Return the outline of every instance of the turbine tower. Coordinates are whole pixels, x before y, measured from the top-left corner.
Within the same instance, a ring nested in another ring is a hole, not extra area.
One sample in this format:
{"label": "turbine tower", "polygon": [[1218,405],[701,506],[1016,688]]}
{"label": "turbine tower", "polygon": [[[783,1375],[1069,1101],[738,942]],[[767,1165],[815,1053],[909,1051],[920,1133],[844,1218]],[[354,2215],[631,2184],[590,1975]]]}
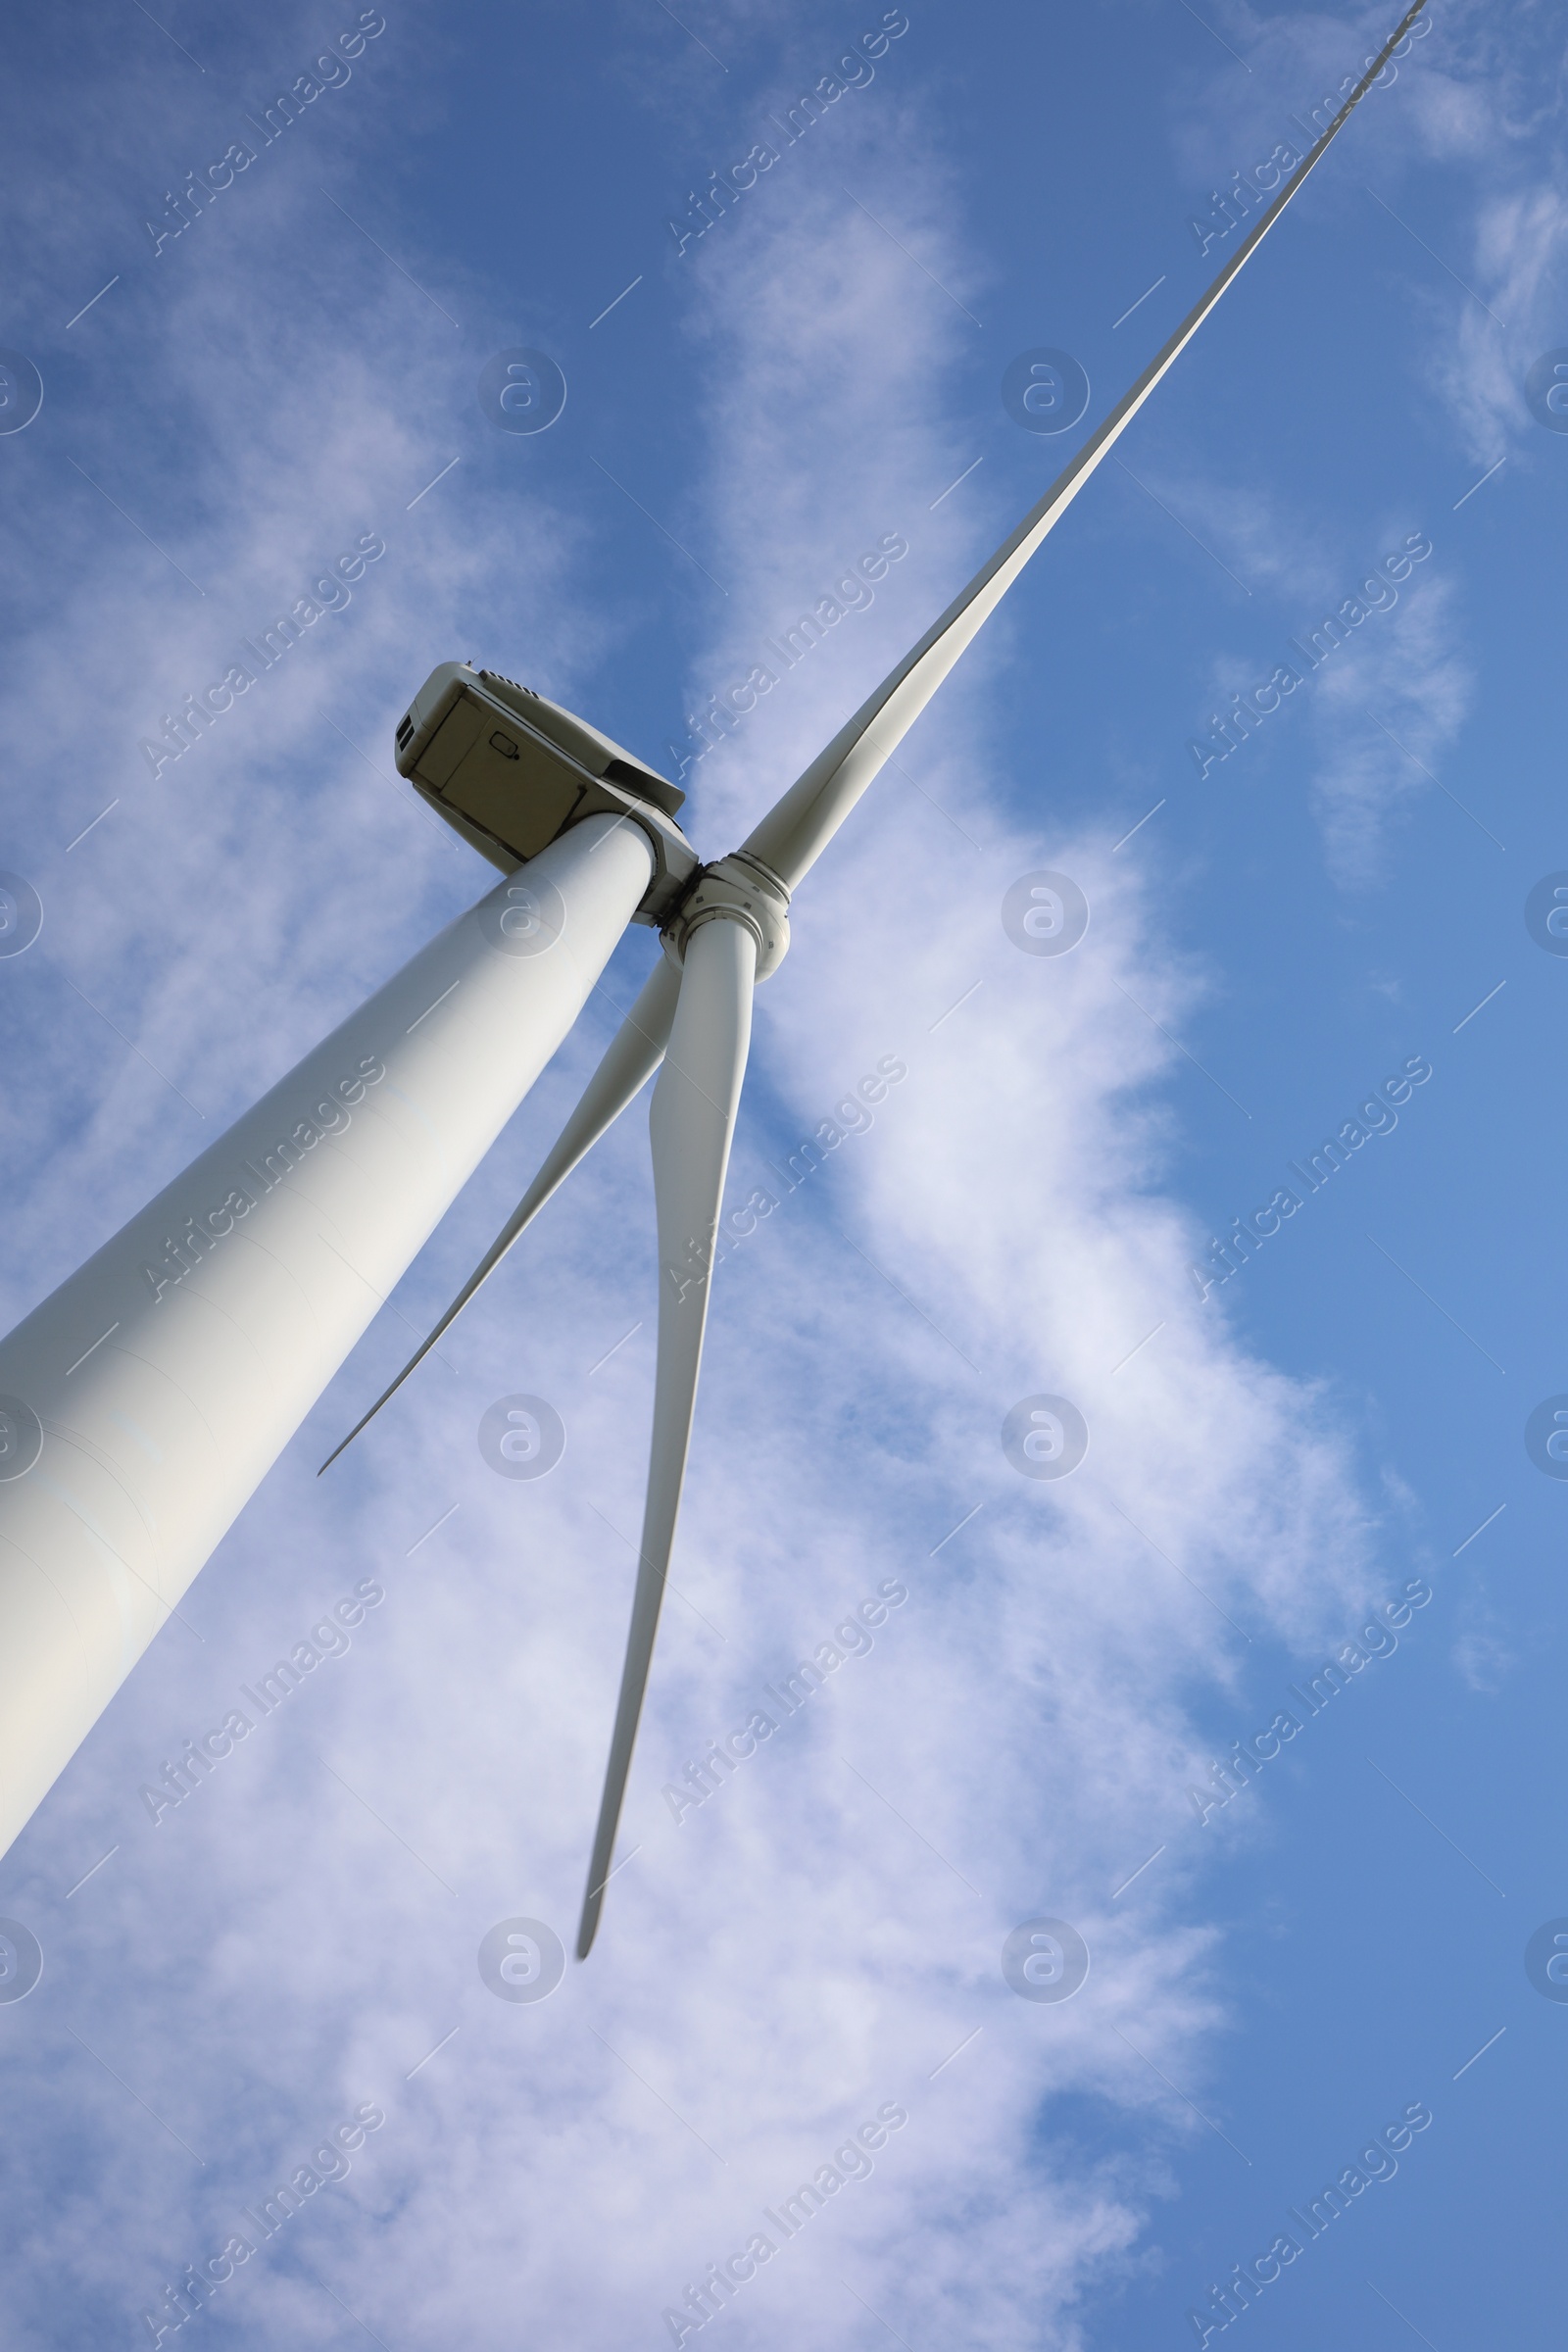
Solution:
{"label": "turbine tower", "polygon": [[1202,297],[1042,499],[735,853],[705,865],[675,821],[685,797],[589,725],[498,674],[449,662],[434,671],[397,730],[400,772],[505,878],[413,959],[0,1343],[0,1854],[9,1847],[565,1037],[629,921],[658,929],[663,954],[532,1186],[442,1320],[350,1438],[400,1386],[584,1154],[662,1065],[650,1111],[661,1283],[652,1453],[628,1642],[577,1941],[585,1959],[599,1924],[674,1539],[697,1394],[717,1222],[750,1040],[752,992],[784,958],[792,897],[956,661],[1296,194],[1427,4],[1418,0]]}

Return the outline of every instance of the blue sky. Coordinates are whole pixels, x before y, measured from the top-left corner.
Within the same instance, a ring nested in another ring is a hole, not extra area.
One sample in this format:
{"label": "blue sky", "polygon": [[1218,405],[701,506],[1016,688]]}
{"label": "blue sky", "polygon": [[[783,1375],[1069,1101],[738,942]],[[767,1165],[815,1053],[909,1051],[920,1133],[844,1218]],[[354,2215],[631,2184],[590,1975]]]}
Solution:
{"label": "blue sky", "polygon": [[[651,958],[633,932],[576,1032],[0,1870],[0,1908],[42,1945],[42,1982],[1,2012],[6,2342],[149,2344],[148,2311],[359,2110],[384,2119],[187,2324],[213,2345],[669,2344],[668,2309],[885,2105],[908,2118],[709,2326],[742,2347],[1161,2348],[1199,2340],[1188,2313],[1293,2227],[1303,2248],[1222,2332],[1262,2352],[1538,2339],[1563,2299],[1553,2222],[1568,2013],[1526,1976],[1526,1943],[1568,1907],[1553,1788],[1565,1490],[1526,1453],[1526,1418],[1568,1385],[1554,1315],[1561,958],[1526,928],[1528,893],[1568,863],[1555,710],[1568,438],[1531,414],[1526,373],[1568,340],[1559,28],[1547,9],[1433,2],[1430,33],[1359,114],[800,893],[790,958],[761,994],[730,1189],[740,1201],[881,1061],[907,1074],[721,1269],[675,1574],[604,1932],[544,2003],[494,1999],[475,1957],[498,1922],[535,1917],[570,1940],[623,1643],[652,1381],[653,1226],[643,1112],[628,1115],[399,1400],[320,1485],[314,1470],[440,1309],[517,1198]],[[1,864],[38,894],[42,934],[0,965],[7,1328],[488,881],[393,776],[392,727],[433,663],[468,655],[550,693],[668,772],[699,710],[879,542],[908,553],[683,781],[703,853],[728,850],[1042,491],[1075,441],[1021,431],[1000,394],[1018,353],[1071,353],[1102,416],[1230,250],[1192,227],[1387,35],[1395,16],[1121,0],[1080,12],[822,5],[239,12],[172,1],[12,26],[4,345],[42,376],[39,415],[0,442],[8,543]],[[140,742],[362,535],[386,554],[198,747],[154,774]],[[198,1795],[152,1823],[138,1788],[364,1583],[385,1597]],[[886,1583],[909,1595],[821,1693],[678,1827],[661,1790]],[[474,1443],[484,1410],[519,1391],[553,1403],[567,1446],[546,1480],[495,1479]],[[1020,1479],[1001,1448],[1004,1417],[1032,1395],[1071,1397],[1091,1437],[1071,1479]],[[1075,1926],[1092,1966],[1069,2002],[1020,2000],[1001,1973],[1006,1935],[1042,1916]],[[1022,955],[1001,920],[1008,888],[1041,869],[1075,880],[1091,921],[1068,955]],[[548,431],[497,431],[477,394],[489,362],[540,350],[567,386]],[[1412,2106],[1432,2118],[1317,2239],[1290,2220]],[[1310,673],[1291,649],[1410,541],[1431,550]],[[1291,1696],[1409,1586],[1424,1597],[1316,1714]],[[771,122],[884,24],[875,69],[788,148]],[[1190,742],[1289,662],[1301,685],[1202,776]],[[1224,1807],[1194,1804],[1215,1762],[1293,1708],[1301,1728]],[[1301,1202],[1222,1287],[1189,1270],[1284,1186]],[[707,233],[679,244],[694,191],[770,139],[778,159]],[[341,35],[348,68],[270,144],[248,123]],[[1290,1171],[1414,1068],[1426,1071],[1314,1192]],[[165,198],[239,141],[255,158],[176,237]]]}

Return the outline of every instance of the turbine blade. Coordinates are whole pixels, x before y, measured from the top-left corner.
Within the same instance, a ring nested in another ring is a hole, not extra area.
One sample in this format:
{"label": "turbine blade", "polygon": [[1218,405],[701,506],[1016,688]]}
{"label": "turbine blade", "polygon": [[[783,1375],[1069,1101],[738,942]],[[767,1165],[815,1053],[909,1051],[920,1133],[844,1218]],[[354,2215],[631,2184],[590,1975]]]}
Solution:
{"label": "turbine blade", "polygon": [[318,1475],[324,1473],[403,1384],[497,1266],[535,1215],[642,1088],[663,1057],[680,987],[680,971],[662,955],[561,1134],[518,1205],[456,1298],[388,1387],[323,1463]]}
{"label": "turbine blade", "polygon": [[946,611],[748,837],[741,849],[776,874],[791,891],[814,862],[998,604],[1296,194],[1423,9],[1427,0],[1416,1],[1323,133],[1201,298],[1053,485]]}
{"label": "turbine blade", "polygon": [[754,936],[737,922],[717,918],[691,933],[667,1057],[653,1098],[650,1118],[656,1191],[660,1276],[657,1376],[649,1481],[626,1654],[578,1936],[577,1957],[586,1958],[596,1934],[638,1726],[682,1492],[708,1308],[713,1245],[750,1039],[756,959]]}

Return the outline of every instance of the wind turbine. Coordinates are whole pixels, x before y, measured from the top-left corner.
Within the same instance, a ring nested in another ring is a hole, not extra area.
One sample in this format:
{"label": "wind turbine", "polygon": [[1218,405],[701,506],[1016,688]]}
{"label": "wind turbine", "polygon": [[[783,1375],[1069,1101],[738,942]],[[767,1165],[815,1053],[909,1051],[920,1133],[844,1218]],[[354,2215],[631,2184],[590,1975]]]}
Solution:
{"label": "wind turbine", "polygon": [[0,1344],[0,1853],[10,1845],[569,1030],[629,920],[658,928],[664,952],[533,1184],[451,1307],[374,1407],[386,1402],[585,1153],[662,1065],[650,1116],[661,1277],[652,1452],[631,1624],[576,1948],[585,1959],[597,1930],[649,1672],[685,1473],[710,1297],[713,1245],[750,1040],[752,994],[787,952],[791,898],[969,643],[1312,171],[1427,4],[1418,0],[1202,297],[1018,527],[732,855],[704,865],[674,820],[685,797],[592,727],[499,674],[450,662],[434,672],[398,728],[397,762],[424,799],[508,877],[420,953]]}

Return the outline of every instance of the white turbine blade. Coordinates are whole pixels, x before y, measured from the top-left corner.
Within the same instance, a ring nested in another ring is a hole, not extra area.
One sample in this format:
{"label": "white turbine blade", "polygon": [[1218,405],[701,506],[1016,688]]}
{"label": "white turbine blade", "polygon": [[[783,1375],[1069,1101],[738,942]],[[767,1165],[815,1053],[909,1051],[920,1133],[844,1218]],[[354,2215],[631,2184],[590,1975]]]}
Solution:
{"label": "white turbine blade", "polygon": [[1427,3],[1416,0],[1335,118],[1190,314],[1044,496],[909,653],[746,839],[742,850],[766,866],[792,891],[816,859],[1005,593],[1298,191]]}
{"label": "white turbine blade", "polygon": [[564,1129],[518,1205],[456,1298],[388,1387],[323,1463],[318,1476],[332,1464],[409,1377],[506,1255],[533,1217],[644,1086],[664,1054],[680,986],[679,971],[662,955]]}
{"label": "white turbine blade", "polygon": [[757,950],[753,935],[738,923],[717,918],[691,933],[667,1057],[653,1098],[650,1118],[657,1204],[660,1291],[657,1377],[649,1481],[627,1649],[578,1936],[577,1957],[586,1958],[597,1929],[646,1686],[682,1491],[707,1316],[713,1245],[750,1039]]}

